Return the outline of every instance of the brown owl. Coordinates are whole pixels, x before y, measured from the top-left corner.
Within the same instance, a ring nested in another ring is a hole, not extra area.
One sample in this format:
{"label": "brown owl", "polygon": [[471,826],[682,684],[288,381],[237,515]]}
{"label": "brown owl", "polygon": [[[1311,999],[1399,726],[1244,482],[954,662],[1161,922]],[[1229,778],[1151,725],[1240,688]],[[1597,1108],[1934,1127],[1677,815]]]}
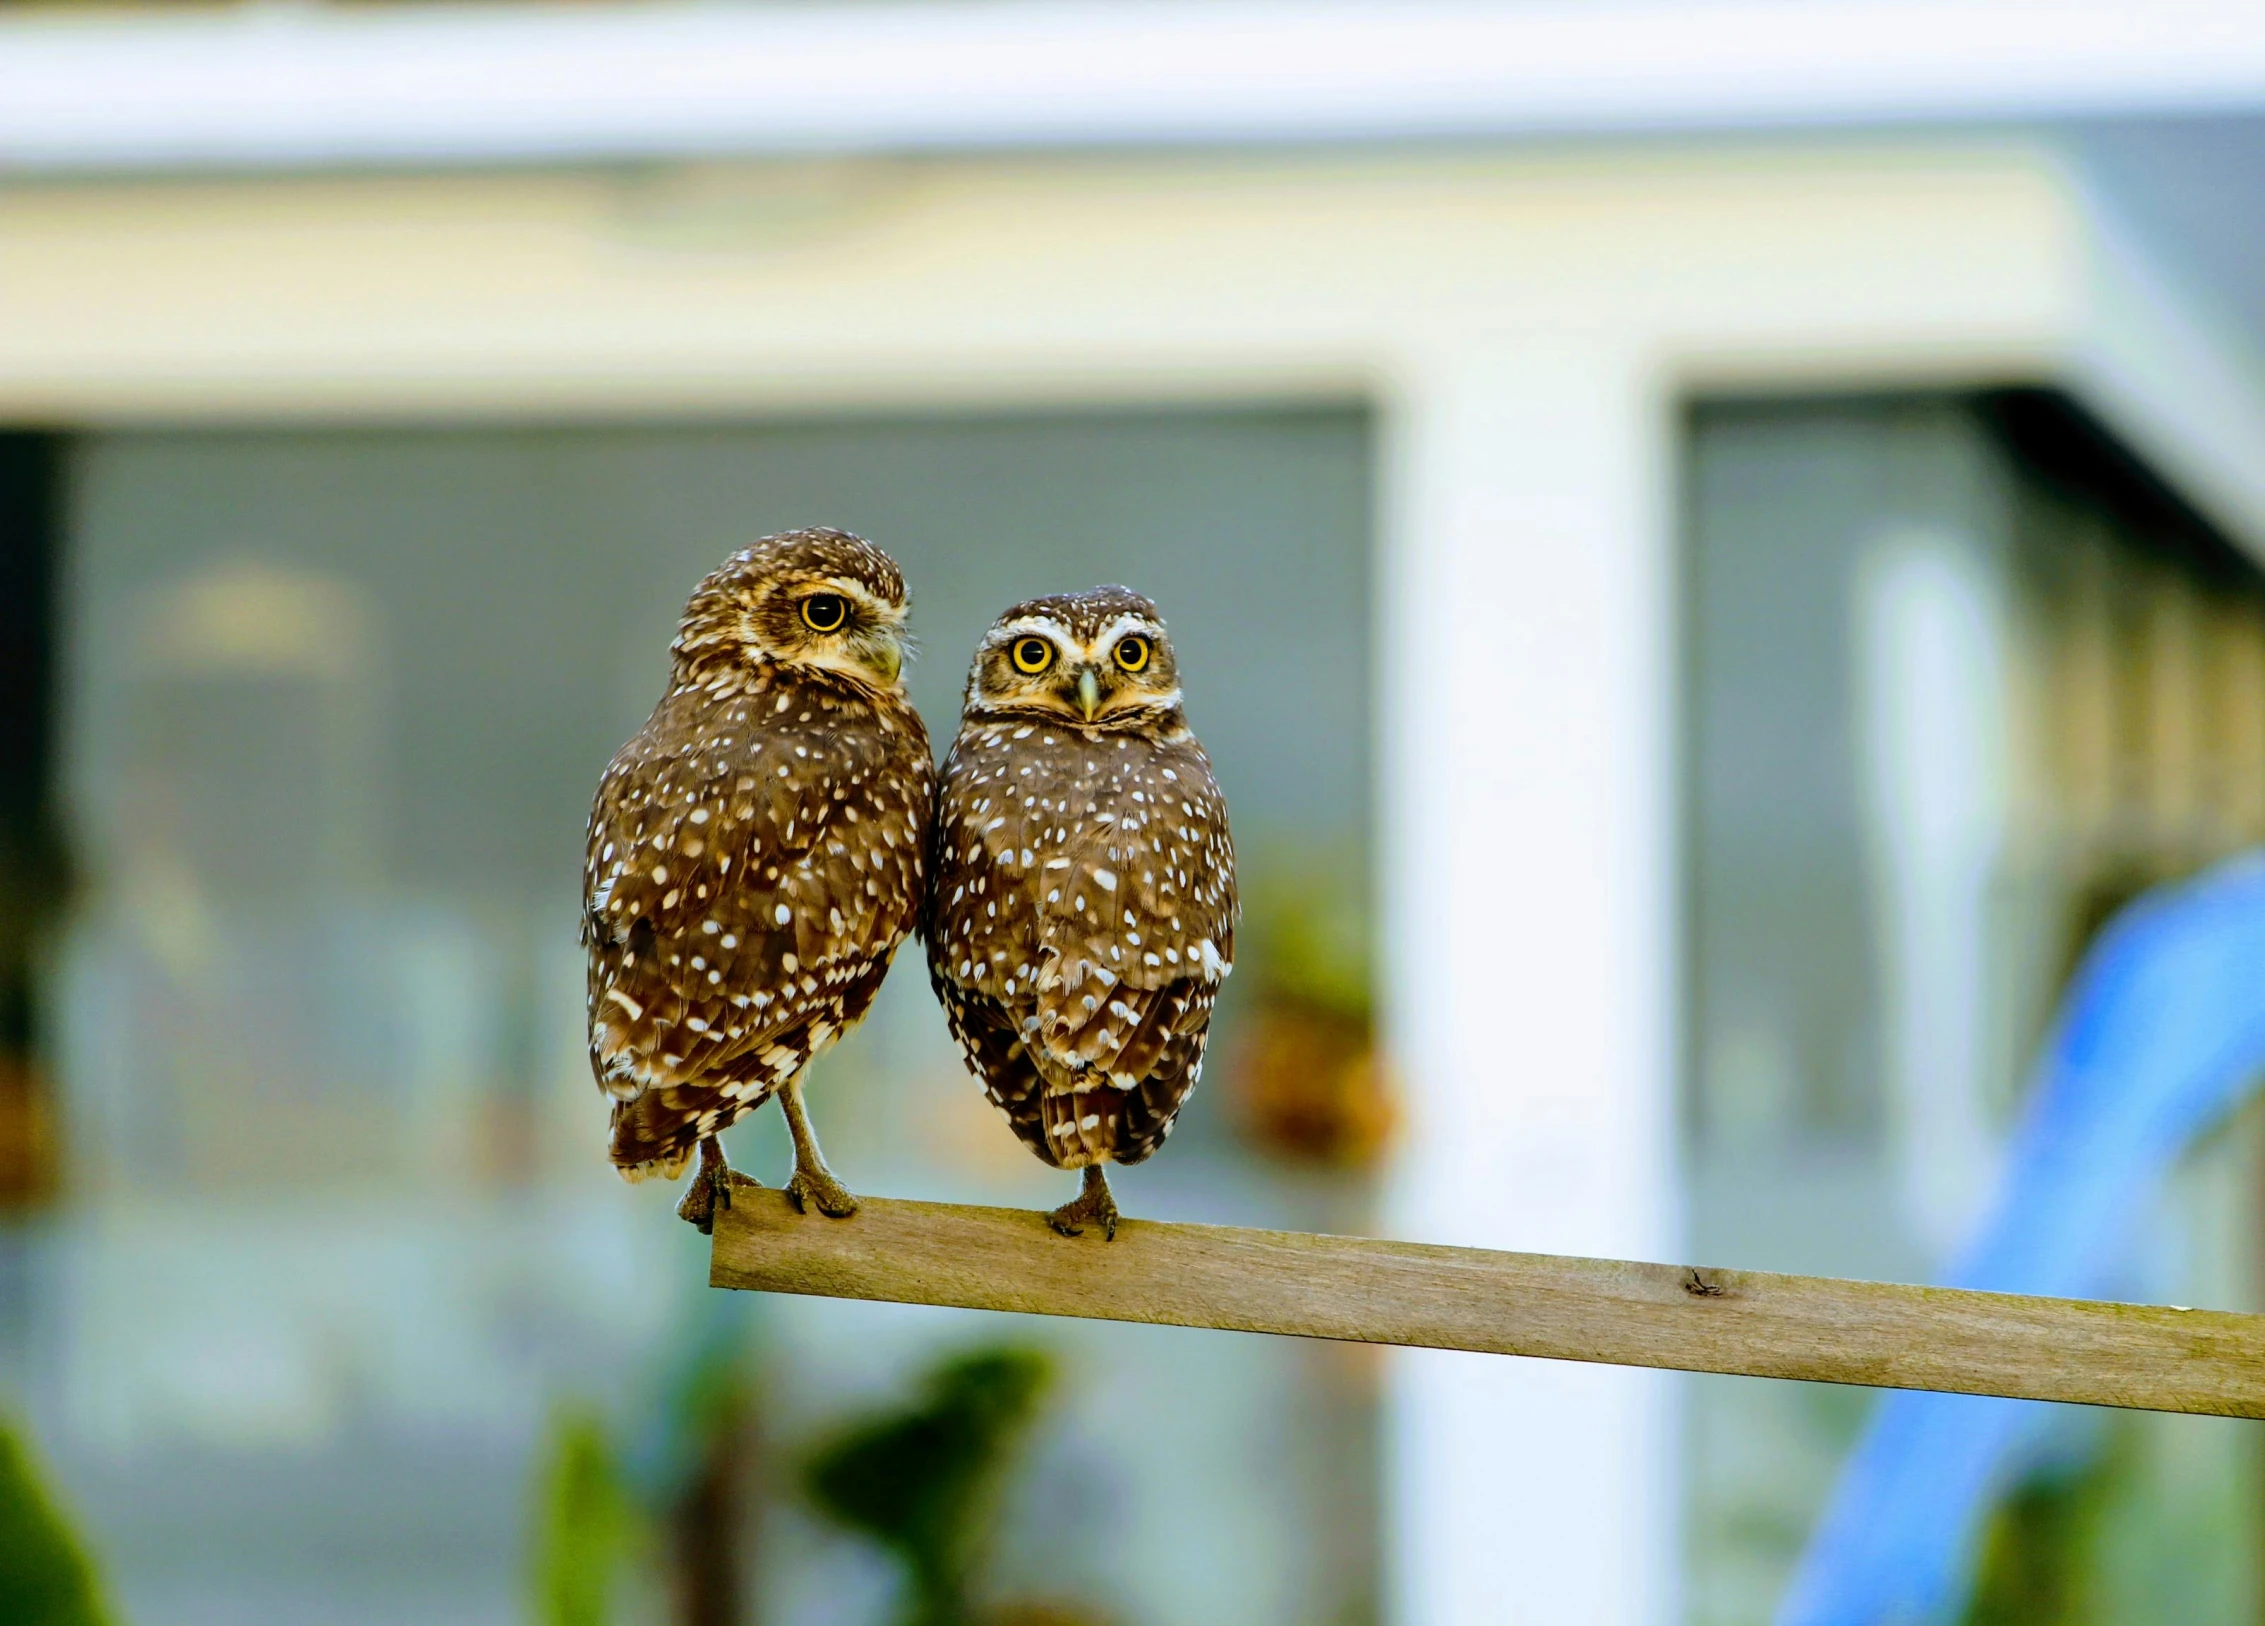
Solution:
{"label": "brown owl", "polygon": [[1184,714],[1175,656],[1154,603],[1119,586],[1021,603],[1002,614],[979,644],[967,686],[961,728],[944,765],[933,837],[926,939],[931,978],[970,1066],[1023,1141],[1047,1164],[1085,1171],[1082,1194],[1049,1217],[1065,1235],[1097,1222],[1113,1237],[1117,1217],[1103,1165],[1141,1162],[1160,1146],[1199,1075],[1213,1003],[1232,964],[1237,901],[1234,859],[1224,800]]}
{"label": "brown owl", "polygon": [[678,1212],[706,1232],[733,1179],[715,1136],[777,1093],[794,1139],[795,1169],[787,1189],[798,1205],[847,1216],[857,1203],[825,1165],[801,1100],[806,1065],[864,1017],[921,904],[933,775],[928,737],[900,682],[908,598],[898,565],[867,541],[836,530],[811,529],[764,538],[729,558],[692,593],[675,640],[670,685],[644,726],[611,761],[599,784],[589,825],[584,912],[591,1063],[613,1102],[611,1159],[628,1180],[678,1175],[697,1146],[701,1170]]}

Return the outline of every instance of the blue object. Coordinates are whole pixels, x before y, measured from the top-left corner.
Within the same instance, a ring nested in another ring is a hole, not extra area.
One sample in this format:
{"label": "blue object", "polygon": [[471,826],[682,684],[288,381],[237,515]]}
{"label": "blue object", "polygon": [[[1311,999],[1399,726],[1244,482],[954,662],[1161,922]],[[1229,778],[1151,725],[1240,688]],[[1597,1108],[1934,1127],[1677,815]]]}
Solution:
{"label": "blue object", "polygon": [[[2024,1116],[2013,1135],[1993,1213],[1945,1277],[1950,1286],[2036,1295],[2100,1298],[2153,1199],[2184,1150],[2238,1105],[2265,1073],[2265,854],[2253,854],[2136,902],[2103,933],[2073,982]],[[1896,1392],[1883,1397],[1842,1475],[1776,1615],[1777,1626],[1912,1626],[1943,1621],[1965,1602],[1983,1518],[2038,1444],[2056,1408],[2041,1403],[1935,1393]]]}

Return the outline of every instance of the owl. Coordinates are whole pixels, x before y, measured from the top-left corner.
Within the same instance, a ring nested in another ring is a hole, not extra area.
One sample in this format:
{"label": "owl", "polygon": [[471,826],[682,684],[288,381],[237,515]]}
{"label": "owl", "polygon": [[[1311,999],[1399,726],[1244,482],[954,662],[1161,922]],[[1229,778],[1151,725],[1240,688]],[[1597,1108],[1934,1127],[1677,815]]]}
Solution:
{"label": "owl", "polygon": [[1184,714],[1176,658],[1155,604],[1119,586],[1019,603],[994,622],[974,655],[960,727],[940,780],[924,932],[931,979],[972,1072],[1033,1154],[1053,1166],[1084,1171],[1081,1194],[1048,1218],[1066,1236],[1098,1223],[1111,1238],[1118,1220],[1104,1165],[1138,1163],[1158,1149],[1199,1076],[1213,1003],[1232,966],[1238,902],[1226,803]]}
{"label": "owl", "polygon": [[591,1066],[612,1103],[611,1161],[628,1180],[679,1175],[697,1147],[700,1169],[678,1212],[706,1233],[733,1180],[716,1136],[775,1093],[788,1121],[796,1163],[787,1191],[798,1205],[844,1217],[857,1203],[825,1164],[802,1100],[807,1065],[863,1018],[921,907],[934,778],[928,737],[901,684],[908,596],[897,564],[872,544],[839,530],[813,529],[766,537],[730,557],[692,592],[672,647],[673,675],[652,715],[603,772],[589,822],[583,915]]}

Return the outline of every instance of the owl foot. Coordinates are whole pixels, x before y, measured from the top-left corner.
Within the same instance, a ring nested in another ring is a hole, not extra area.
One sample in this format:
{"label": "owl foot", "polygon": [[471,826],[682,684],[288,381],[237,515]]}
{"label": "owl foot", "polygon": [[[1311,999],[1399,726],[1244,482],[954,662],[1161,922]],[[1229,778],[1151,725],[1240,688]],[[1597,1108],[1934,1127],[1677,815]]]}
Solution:
{"label": "owl foot", "polygon": [[828,1169],[803,1104],[801,1076],[790,1078],[780,1091],[781,1108],[786,1117],[795,1152],[795,1170],[784,1190],[799,1211],[806,1213],[812,1204],[829,1217],[844,1218],[856,1212],[858,1201]]}
{"label": "owl foot", "polygon": [[732,1206],[731,1192],[734,1185],[759,1186],[758,1182],[729,1168],[717,1140],[712,1137],[700,1142],[700,1162],[693,1179],[677,1210],[678,1216],[691,1224],[703,1235],[712,1235],[715,1212]]}
{"label": "owl foot", "polygon": [[845,1218],[857,1211],[858,1201],[822,1163],[814,1166],[799,1163],[784,1190],[799,1211],[807,1213],[812,1206],[829,1217]]}
{"label": "owl foot", "polygon": [[1079,1236],[1089,1222],[1101,1225],[1106,1239],[1113,1241],[1119,1219],[1119,1213],[1101,1167],[1097,1164],[1087,1166],[1084,1172],[1084,1185],[1079,1197],[1048,1214],[1047,1219],[1050,1226],[1064,1236]]}

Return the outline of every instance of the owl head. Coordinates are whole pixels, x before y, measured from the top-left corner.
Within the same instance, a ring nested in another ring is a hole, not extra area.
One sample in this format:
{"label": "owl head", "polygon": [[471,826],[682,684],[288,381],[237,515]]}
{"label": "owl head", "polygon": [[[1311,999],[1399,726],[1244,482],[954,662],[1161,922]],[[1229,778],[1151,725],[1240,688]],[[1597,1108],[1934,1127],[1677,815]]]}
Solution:
{"label": "owl head", "polygon": [[1181,698],[1175,655],[1155,604],[1121,586],[1103,586],[1083,592],[1035,599],[1011,607],[994,622],[977,648],[964,700],[968,716],[1025,716],[1095,728],[1136,727],[1163,721],[1179,710]]}
{"label": "owl head", "polygon": [[768,535],[736,553],[701,582],[689,599],[672,652],[680,671],[764,662],[838,672],[884,691],[896,691],[912,639],[904,624],[910,604],[900,567],[885,553],[860,537],[827,527]]}

